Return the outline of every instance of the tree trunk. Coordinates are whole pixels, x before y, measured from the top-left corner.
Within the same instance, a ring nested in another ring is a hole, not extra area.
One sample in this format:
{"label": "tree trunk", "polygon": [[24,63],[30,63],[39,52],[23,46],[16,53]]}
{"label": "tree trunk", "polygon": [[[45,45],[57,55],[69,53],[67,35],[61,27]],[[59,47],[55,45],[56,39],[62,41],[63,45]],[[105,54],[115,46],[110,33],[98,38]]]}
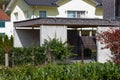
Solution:
{"label": "tree trunk", "polygon": [[52,63],[51,62],[51,52],[50,47],[47,52],[48,62]]}
{"label": "tree trunk", "polygon": [[82,44],[81,48],[82,52],[82,57],[81,55],[82,59],[81,62],[84,63],[84,48]]}
{"label": "tree trunk", "polygon": [[8,53],[5,53],[5,67],[9,67],[9,60],[8,57],[9,59]]}

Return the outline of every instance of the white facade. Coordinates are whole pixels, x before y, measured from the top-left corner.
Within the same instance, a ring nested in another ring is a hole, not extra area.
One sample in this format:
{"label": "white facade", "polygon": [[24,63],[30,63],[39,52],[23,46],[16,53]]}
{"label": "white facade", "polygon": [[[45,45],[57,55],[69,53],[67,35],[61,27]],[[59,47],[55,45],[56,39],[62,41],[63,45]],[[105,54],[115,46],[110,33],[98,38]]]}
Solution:
{"label": "white facade", "polygon": [[49,7],[42,6],[38,7],[40,6],[34,7],[30,6],[27,4],[22,0],[17,0],[19,1],[13,0],[14,2],[15,3],[12,5],[15,5],[11,7],[11,21],[19,21],[28,19],[37,18],[39,17],[39,11],[46,11],[46,16],[49,17],[59,17],[66,18],[67,16],[67,11],[85,11],[85,16],[82,18],[103,18],[103,13],[102,15],[103,9],[101,8],[96,8],[96,4],[90,1],[87,2],[83,0],[70,0],[65,3],[59,2],[58,5],[60,6],[56,7],[52,7],[48,6]]}
{"label": "white facade", "polygon": [[5,34],[8,35],[9,38],[12,34],[13,36],[13,25],[11,26],[12,23],[9,21],[5,21],[5,26],[4,27],[0,27],[0,32],[1,34]]}

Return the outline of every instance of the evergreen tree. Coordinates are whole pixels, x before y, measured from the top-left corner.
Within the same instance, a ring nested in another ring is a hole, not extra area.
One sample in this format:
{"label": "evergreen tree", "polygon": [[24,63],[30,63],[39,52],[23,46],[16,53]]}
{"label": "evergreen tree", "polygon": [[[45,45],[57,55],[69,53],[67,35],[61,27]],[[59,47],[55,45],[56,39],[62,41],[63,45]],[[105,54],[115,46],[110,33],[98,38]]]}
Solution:
{"label": "evergreen tree", "polygon": [[9,58],[8,60],[9,55],[8,54],[10,50],[10,46],[8,37],[9,36],[5,35],[4,42],[4,46],[5,58],[5,66],[8,67],[9,65]]}
{"label": "evergreen tree", "polygon": [[3,39],[1,34],[0,36],[0,47],[2,50],[3,46]]}

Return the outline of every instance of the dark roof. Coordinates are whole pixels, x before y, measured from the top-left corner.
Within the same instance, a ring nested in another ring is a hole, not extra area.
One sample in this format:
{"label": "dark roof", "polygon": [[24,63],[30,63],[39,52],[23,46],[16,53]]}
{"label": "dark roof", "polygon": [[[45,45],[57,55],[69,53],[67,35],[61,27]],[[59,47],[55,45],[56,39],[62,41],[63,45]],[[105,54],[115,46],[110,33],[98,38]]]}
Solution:
{"label": "dark roof", "polygon": [[34,19],[26,20],[15,22],[14,21],[14,26],[17,27],[22,27],[29,26],[27,27],[32,26],[38,26],[42,24],[42,25],[46,24],[44,25],[65,25],[71,27],[86,27],[93,26],[91,27],[104,26],[119,26],[119,22],[117,21],[111,21],[113,20],[109,21],[111,20],[99,19],[88,19],[74,18],[36,18]]}
{"label": "dark roof", "polygon": [[60,1],[58,0],[24,0],[28,5],[35,6],[57,6],[57,1]]}
{"label": "dark roof", "polygon": [[102,3],[104,1],[100,0],[93,0],[98,3]]}
{"label": "dark roof", "polygon": [[0,11],[0,20],[5,20],[3,21],[7,20],[10,20],[10,17],[5,13],[1,10]]}

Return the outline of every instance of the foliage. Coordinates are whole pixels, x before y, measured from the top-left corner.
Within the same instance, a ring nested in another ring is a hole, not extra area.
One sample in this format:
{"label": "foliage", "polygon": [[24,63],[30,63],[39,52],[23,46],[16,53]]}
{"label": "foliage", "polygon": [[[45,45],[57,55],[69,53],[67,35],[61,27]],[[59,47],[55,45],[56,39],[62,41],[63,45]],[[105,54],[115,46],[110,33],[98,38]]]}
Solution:
{"label": "foliage", "polygon": [[4,51],[1,47],[0,50],[0,65],[4,65],[5,59],[4,55]]}
{"label": "foliage", "polygon": [[4,35],[0,35],[0,64],[2,64],[3,65],[5,61],[5,59],[4,61],[5,57],[4,53],[9,53],[10,51],[13,47],[13,37],[11,35],[10,40],[7,35],[2,36]]}
{"label": "foliage", "polygon": [[2,50],[3,46],[3,39],[1,34],[0,36],[0,47]]}
{"label": "foliage", "polygon": [[[104,32],[98,33],[97,39],[98,38],[98,41],[100,41],[101,44],[105,44],[105,47],[103,47],[103,49],[108,48],[111,50],[114,56],[116,56],[116,58],[115,58],[115,63],[117,61],[117,63],[120,63],[120,29],[114,29],[114,28],[111,28],[108,30]],[[118,60],[118,61],[117,60]]]}
{"label": "foliage", "polygon": [[60,41],[59,39],[53,38],[54,39],[49,38],[49,40],[45,40],[44,44],[41,46],[44,48],[45,54],[47,58],[47,61],[50,62],[56,60],[63,60],[68,59],[71,55],[71,46],[69,45],[65,42]]}
{"label": "foliage", "polygon": [[5,69],[0,70],[0,79],[3,80],[120,80],[120,65],[118,65],[111,63],[107,63],[103,64],[99,63],[90,63],[86,64],[74,63],[76,64],[66,65],[49,65],[41,67],[29,66],[23,66],[15,68],[11,68]]}
{"label": "foliage", "polygon": [[12,35],[11,36],[9,42],[11,50],[13,47],[13,39],[14,39]]}
{"label": "foliage", "polygon": [[89,57],[90,56],[91,58],[92,54],[92,50],[89,48],[85,48],[84,51],[84,55],[85,57]]}
{"label": "foliage", "polygon": [[5,53],[9,53],[10,49],[10,42],[7,35],[5,35],[4,40],[4,45],[3,43]]}
{"label": "foliage", "polygon": [[[9,55],[10,59],[11,60],[9,60],[12,66],[14,63],[15,66],[24,65],[34,65],[43,64],[45,61],[45,55],[43,54],[44,52],[42,48],[43,47],[36,46],[35,47],[21,48],[13,48],[11,52],[10,53],[10,57]],[[15,63],[12,62],[13,60],[14,62]]]}
{"label": "foliage", "polygon": [[52,60],[59,60],[63,62],[63,60],[68,59],[71,55],[71,46],[70,46],[65,42],[66,43],[62,43],[62,41],[60,41],[57,39],[56,38],[48,40],[45,40],[45,43],[41,46],[34,46],[23,48],[13,48],[13,39],[12,35],[10,39],[9,40],[7,36],[5,36],[4,39],[4,48],[0,50],[0,59],[3,59],[1,60],[0,61],[1,63],[0,64],[2,64],[3,66],[4,62],[4,51],[9,53],[9,63],[10,63],[9,65],[13,67],[15,66],[26,65],[37,65],[44,64],[46,60],[47,58],[48,60],[48,52],[50,48],[50,52]]}
{"label": "foliage", "polygon": [[10,0],[0,0],[0,9],[2,9],[2,5],[5,4],[5,6],[7,6]]}

